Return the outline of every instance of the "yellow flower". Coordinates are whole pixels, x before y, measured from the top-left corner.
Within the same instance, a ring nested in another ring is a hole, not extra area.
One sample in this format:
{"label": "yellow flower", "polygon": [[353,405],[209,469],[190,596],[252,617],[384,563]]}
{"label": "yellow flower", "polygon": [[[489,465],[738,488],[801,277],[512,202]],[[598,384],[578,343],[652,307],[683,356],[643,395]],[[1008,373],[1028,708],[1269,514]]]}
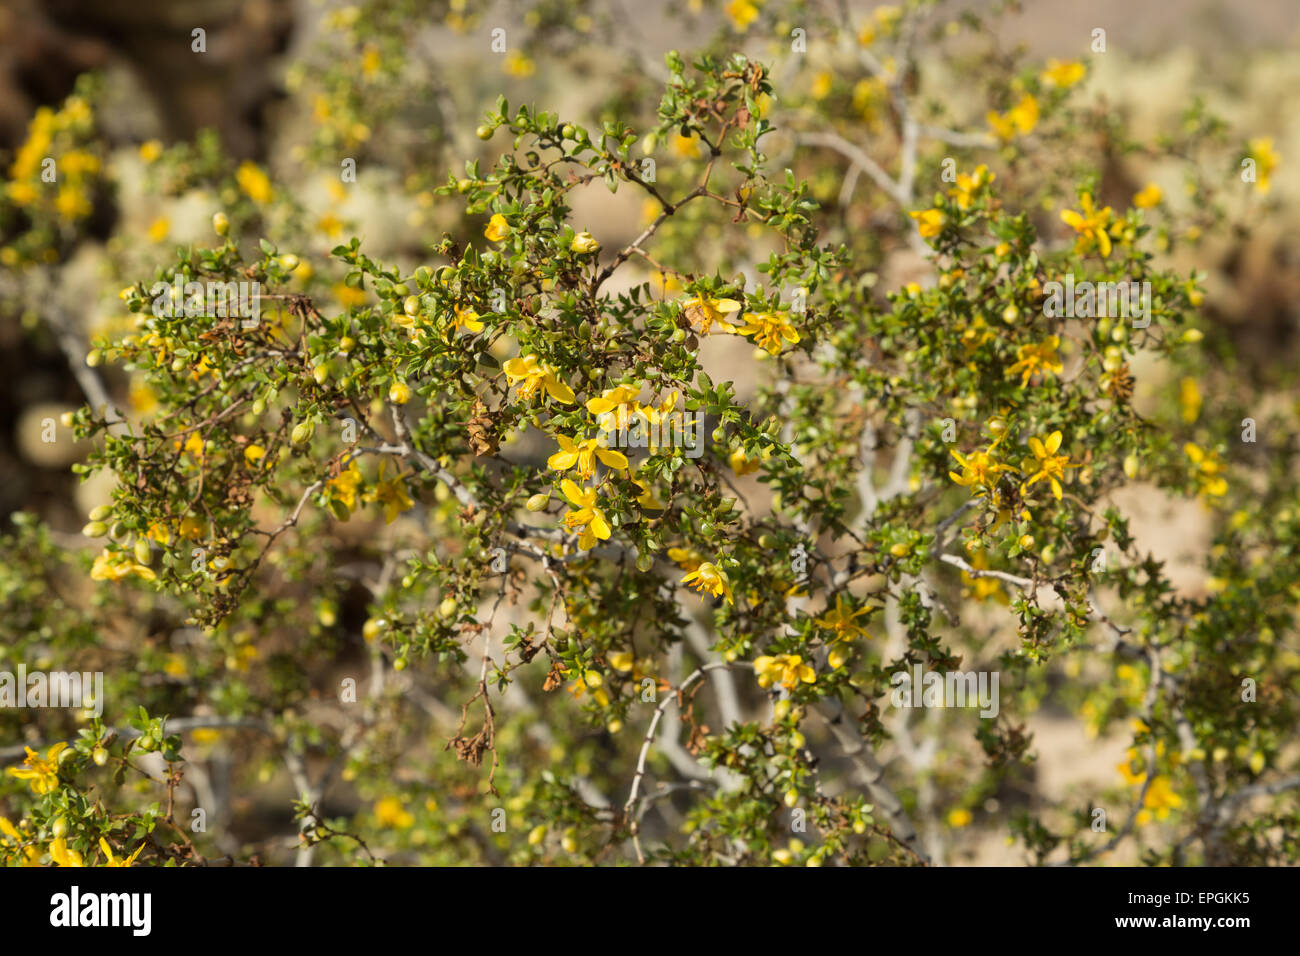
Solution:
{"label": "yellow flower", "polygon": [[341,282],[332,286],[331,290],[336,299],[343,308],[358,307],[365,304],[367,298],[367,294],[364,289],[356,288],[347,285]]}
{"label": "yellow flower", "polygon": [[741,310],[741,303],[731,298],[715,299],[697,295],[683,303],[683,310],[692,323],[698,327],[703,334],[708,334],[715,323],[724,327],[724,331],[734,331],[734,327],[727,321],[726,317]]}
{"label": "yellow flower", "polygon": [[624,673],[632,671],[634,663],[634,657],[632,653],[627,651],[617,651],[606,654],[606,659],[610,667],[620,672]]}
{"label": "yellow flower", "polygon": [[699,143],[694,136],[684,136],[677,134],[672,141],[671,147],[674,154],[680,158],[689,159],[697,158],[701,155]]}
{"label": "yellow flower", "polygon": [[738,448],[730,454],[728,461],[730,466],[735,473],[740,476],[747,475],[756,471],[761,467],[761,460],[749,460],[742,449]]}
{"label": "yellow flower", "polygon": [[895,5],[886,5],[877,8],[874,12],[875,23],[868,23],[862,27],[858,34],[858,42],[863,46],[869,46],[877,37],[877,27],[879,27],[881,34],[887,37],[892,36],[902,15],[902,9]]}
{"label": "yellow flower", "polygon": [[256,164],[250,161],[243,161],[236,173],[236,180],[241,190],[258,204],[263,205],[269,203],[273,197],[273,191],[269,179],[264,171]]}
{"label": "yellow flower", "polygon": [[[670,435],[676,435],[681,432],[683,424],[681,418],[674,418],[672,414],[678,403],[680,397],[677,391],[673,391],[663,400],[656,405],[650,404],[636,403],[636,413],[649,424],[660,429],[659,435],[651,434],[651,448],[657,447],[654,442],[661,440],[671,440]],[[669,427],[667,433],[663,429],[665,425]]]}
{"label": "yellow flower", "polygon": [[563,520],[564,525],[571,529],[577,528],[581,529],[578,545],[581,550],[589,550],[600,540],[607,540],[611,534],[611,529],[602,511],[597,505],[597,494],[595,489],[580,488],[571,479],[565,479],[561,484],[561,492],[576,509],[568,511]]}
{"label": "yellow flower", "polygon": [[340,503],[350,513],[356,511],[358,494],[363,481],[363,475],[354,459],[346,469],[328,481],[326,487],[329,498]]}
{"label": "yellow flower", "polygon": [[149,227],[148,232],[148,237],[152,243],[161,243],[166,239],[169,233],[170,225],[168,219],[160,217],[154,220]]}
{"label": "yellow flower", "polygon": [[[958,175],[954,188],[949,191],[948,195],[956,199],[959,208],[965,211],[971,207],[979,190],[993,182],[996,177],[988,169],[987,165],[981,164],[976,169],[973,174],[962,173]],[[936,209],[929,212],[937,212]]]}
{"label": "yellow flower", "polygon": [[497,213],[491,216],[489,223],[484,232],[485,237],[491,241],[495,242],[500,241],[507,237],[511,231],[509,224],[502,214]]}
{"label": "yellow flower", "polygon": [[707,591],[714,596],[724,596],[729,605],[735,602],[728,578],[725,573],[710,562],[703,562],[683,577],[681,583],[692,586],[695,590],[701,593]]}
{"label": "yellow flower", "polygon": [[1028,344],[1019,347],[1017,351],[1018,361],[1007,369],[1008,376],[1014,376],[1017,372],[1021,372],[1021,387],[1026,386],[1033,375],[1038,372],[1059,374],[1064,370],[1058,355],[1060,341],[1059,336],[1052,335],[1038,345]]}
{"label": "yellow flower", "polygon": [[161,155],[163,151],[163,145],[158,139],[152,139],[143,143],[139,146],[138,153],[141,160],[147,164],[151,164],[157,160]]}
{"label": "yellow flower", "polygon": [[1146,772],[1133,769],[1138,757],[1136,749],[1130,748],[1127,752],[1125,761],[1115,766],[1128,785],[1139,785],[1146,780]]}
{"label": "yellow flower", "polygon": [[469,307],[456,306],[454,310],[453,329],[465,328],[474,333],[483,331],[484,325],[479,319],[478,313]]}
{"label": "yellow flower", "polygon": [[400,800],[395,797],[389,796],[380,800],[375,804],[374,811],[376,819],[381,826],[403,829],[410,828],[415,822],[414,816],[404,808]]}
{"label": "yellow flower", "polygon": [[640,390],[637,386],[625,385],[606,390],[598,397],[589,399],[585,406],[591,414],[597,416],[598,425],[603,430],[608,431],[627,428],[632,414],[639,410],[639,404],[636,400]]}
{"label": "yellow flower", "polygon": [[888,102],[889,88],[882,78],[872,76],[856,82],[852,92],[852,106],[868,125],[869,130],[874,131],[880,127],[882,109]]}
{"label": "yellow flower", "polygon": [[1079,254],[1085,254],[1092,248],[1097,248],[1103,258],[1108,257],[1112,248],[1111,233],[1118,234],[1118,230],[1122,228],[1123,223],[1113,223],[1113,209],[1108,206],[1097,211],[1091,194],[1085,193],[1080,196],[1080,205],[1082,212],[1071,210],[1063,210],[1060,215],[1061,219],[1075,230],[1078,235],[1074,251]]}
{"label": "yellow flower", "polygon": [[23,206],[33,204],[39,196],[39,192],[33,184],[25,182],[11,182],[7,187],[7,195],[16,205]]}
{"label": "yellow flower", "polygon": [[1002,141],[1007,142],[1019,135],[1026,135],[1034,129],[1039,118],[1039,107],[1036,98],[1030,94],[1025,94],[1018,103],[1004,114],[991,111],[987,114],[986,118],[995,135]]}
{"label": "yellow flower", "polygon": [[1086,75],[1087,69],[1085,65],[1078,61],[1061,61],[1049,58],[1047,67],[1041,75],[1042,81],[1049,85],[1061,88],[1068,88],[1082,81]]}
{"label": "yellow flower", "polygon": [[761,656],[755,659],[754,666],[759,685],[764,688],[769,687],[774,683],[779,683],[789,691],[800,683],[815,683],[816,673],[810,665],[804,663],[800,656],[792,654],[783,654],[774,656]]}
{"label": "yellow flower", "polygon": [[56,838],[50,843],[49,851],[52,861],[62,867],[84,867],[84,862],[82,856],[79,852],[69,849],[64,838]]}
{"label": "yellow flower", "polygon": [[1280,162],[1280,156],[1273,150],[1273,139],[1269,137],[1251,139],[1248,144],[1251,157],[1254,158],[1257,166],[1255,188],[1261,194],[1267,194],[1271,187],[1271,173],[1276,169]]}
{"label": "yellow flower", "polygon": [[379,503],[384,509],[386,523],[392,523],[399,514],[412,508],[414,503],[407,493],[403,475],[399,474],[390,479],[384,479],[385,466],[381,464],[379,477],[376,485],[362,496],[363,501]]}
{"label": "yellow flower", "polygon": [[1159,186],[1154,183],[1148,183],[1144,188],[1134,195],[1133,200],[1133,204],[1139,208],[1151,208],[1156,206],[1162,201],[1163,193]]}
{"label": "yellow flower", "polygon": [[956,808],[949,812],[946,819],[949,826],[955,828],[962,828],[967,826],[973,821],[973,815],[969,810],[962,808]]}
{"label": "yellow flower", "polygon": [[947,221],[945,214],[940,210],[935,208],[921,211],[909,211],[908,215],[918,222],[918,231],[923,238],[929,239],[941,233]]}
{"label": "yellow flower", "polygon": [[[973,576],[963,570],[962,575],[963,582],[969,589],[970,596],[979,602],[983,602],[991,598],[1004,605],[1009,604],[1009,598],[998,579],[981,576]],[[988,556],[983,550],[972,556],[971,565],[976,570],[987,570],[989,566]]]}
{"label": "yellow flower", "polygon": [[373,44],[366,44],[363,50],[363,55],[361,61],[361,66],[363,75],[368,78],[377,74],[382,64],[382,59],[378,48]]}
{"label": "yellow flower", "polygon": [[955,450],[950,452],[962,468],[961,475],[950,471],[949,476],[955,483],[972,489],[978,498],[994,486],[999,472],[1009,470],[1006,466],[998,464],[992,456],[993,446],[987,451],[978,451],[965,455]]}
{"label": "yellow flower", "polygon": [[600,244],[593,238],[589,232],[585,231],[576,235],[572,241],[570,247],[572,252],[582,255],[598,252],[600,248]]}
{"label": "yellow flower", "polygon": [[255,443],[251,443],[244,447],[243,455],[246,462],[250,465],[256,465],[256,463],[265,457],[266,451],[261,445]]}
{"label": "yellow flower", "polygon": [[30,840],[23,834],[6,818],[0,816],[0,834],[5,838],[0,840],[0,862],[4,859],[5,851],[15,851],[21,848],[21,856],[19,865],[28,867],[40,865],[40,852],[36,847],[31,845],[23,846],[24,842],[30,844]]}
{"label": "yellow flower", "polygon": [[746,31],[751,23],[758,17],[759,9],[752,0],[732,0],[724,8],[728,16],[731,20],[736,30],[742,32]]}
{"label": "yellow flower", "polygon": [[572,404],[575,400],[575,394],[571,388],[558,379],[553,369],[544,363],[535,354],[512,359],[504,363],[503,368],[510,383],[519,383],[518,397],[526,401],[541,387],[552,397],[563,404]]}
{"label": "yellow flower", "polygon": [[536,68],[533,60],[519,49],[515,49],[510,51],[503,65],[505,71],[510,75],[518,77],[528,77],[534,73]]}
{"label": "yellow flower", "polygon": [[552,470],[565,471],[577,465],[580,478],[586,480],[594,474],[596,458],[609,467],[617,469],[627,469],[629,465],[627,458],[620,452],[610,450],[600,444],[601,438],[595,438],[578,441],[562,435],[555,437],[561,449],[549,457],[547,463]]}
{"label": "yellow flower", "polygon": [[106,858],[103,866],[113,868],[131,867],[146,845],[142,843],[129,857],[118,859],[114,854],[111,846],[102,836],[99,840],[99,845]]}
{"label": "yellow flower", "polygon": [[67,184],[58,191],[55,201],[55,207],[60,216],[66,220],[75,220],[89,215],[92,210],[91,204],[81,189]]}
{"label": "yellow flower", "polygon": [[745,313],[743,317],[744,325],[734,329],[736,333],[754,337],[754,341],[772,355],[778,355],[783,347],[783,341],[793,344],[800,340],[800,336],[791,323],[787,313]]}
{"label": "yellow flower", "polygon": [[703,557],[697,550],[677,547],[668,548],[667,554],[670,560],[674,561],[684,570],[690,572],[695,571],[703,562]]}
{"label": "yellow flower", "polygon": [[1070,463],[1068,455],[1056,455],[1062,443],[1062,433],[1058,430],[1048,435],[1044,441],[1036,436],[1030,438],[1028,444],[1036,459],[1034,466],[1038,469],[1028,478],[1025,488],[1043,480],[1049,481],[1054,497],[1059,501],[1062,497],[1062,490],[1059,478],[1064,478],[1065,468],[1080,467],[1078,463]]}
{"label": "yellow flower", "polygon": [[870,634],[856,623],[856,619],[872,612],[873,608],[866,605],[854,611],[844,594],[840,593],[836,598],[836,605],[815,620],[819,626],[834,633],[831,641],[846,641],[864,637],[871,638]]}
{"label": "yellow flower", "polygon": [[343,222],[331,211],[328,211],[316,221],[316,228],[322,233],[330,238],[336,238],[343,232],[344,226]]}
{"label": "yellow flower", "polygon": [[12,767],[7,770],[8,775],[28,781],[33,792],[38,796],[54,791],[58,786],[58,756],[69,746],[65,741],[49,746],[44,758],[30,748],[26,748],[26,758],[22,767]]}
{"label": "yellow flower", "polygon": [[1181,418],[1186,423],[1190,424],[1195,422],[1199,416],[1202,404],[1202,396],[1195,378],[1187,377],[1181,380],[1179,386],[1179,402]]}
{"label": "yellow flower", "polygon": [[1224,467],[1217,453],[1211,452],[1207,453],[1197,445],[1189,442],[1184,445],[1184,452],[1196,467],[1195,476],[1201,493],[1209,497],[1221,497],[1226,494],[1228,487],[1226,480],[1222,475]]}
{"label": "yellow flower", "polygon": [[575,699],[580,699],[585,693],[590,692],[594,700],[602,707],[607,707],[610,702],[609,696],[603,685],[603,680],[597,671],[588,671],[567,688],[568,692],[573,695]]}
{"label": "yellow flower", "polygon": [[156,574],[151,568],[134,560],[125,553],[112,554],[106,548],[95,560],[90,574],[91,580],[102,581],[119,581],[133,574],[147,581],[156,580]]}
{"label": "yellow flower", "polygon": [[810,93],[813,99],[820,100],[825,98],[831,92],[833,83],[833,74],[829,71],[821,71],[814,77]]}
{"label": "yellow flower", "polygon": [[1181,807],[1182,803],[1181,797],[1173,791],[1167,776],[1159,775],[1152,778],[1143,803],[1143,810],[1138,813],[1137,822],[1141,825],[1149,823],[1153,816],[1161,821],[1167,819],[1171,810]]}
{"label": "yellow flower", "polygon": [[635,500],[641,508],[649,510],[664,510],[667,506],[659,501],[651,487],[645,482],[633,478],[633,484],[640,488],[642,492]]}

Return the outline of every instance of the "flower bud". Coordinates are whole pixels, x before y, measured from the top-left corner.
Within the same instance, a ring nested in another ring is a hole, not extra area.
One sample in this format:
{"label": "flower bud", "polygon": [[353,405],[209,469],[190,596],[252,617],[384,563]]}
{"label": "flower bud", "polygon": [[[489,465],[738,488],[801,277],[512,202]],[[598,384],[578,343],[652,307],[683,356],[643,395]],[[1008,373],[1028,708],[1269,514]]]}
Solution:
{"label": "flower bud", "polygon": [[227,236],[229,231],[229,221],[227,215],[223,212],[216,212],[212,218],[212,223],[214,230],[218,236],[223,237]]}
{"label": "flower bud", "polygon": [[412,393],[410,387],[403,382],[399,381],[393,383],[390,387],[388,394],[389,401],[396,405],[403,405],[410,401]]}

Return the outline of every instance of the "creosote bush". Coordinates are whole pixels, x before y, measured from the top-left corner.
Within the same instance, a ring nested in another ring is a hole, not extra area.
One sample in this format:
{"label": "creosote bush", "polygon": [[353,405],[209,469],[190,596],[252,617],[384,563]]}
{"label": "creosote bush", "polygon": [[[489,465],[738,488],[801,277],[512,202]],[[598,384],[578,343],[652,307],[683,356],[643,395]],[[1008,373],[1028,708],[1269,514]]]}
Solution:
{"label": "creosote bush", "polygon": [[[1251,382],[1231,375],[1231,342],[1206,325],[1202,276],[1171,263],[1170,250],[1242,217],[1265,193],[1276,160],[1257,140],[1243,150],[1198,102],[1174,128],[1140,143],[1120,118],[1088,100],[1085,61],[1009,65],[997,51],[944,69],[970,71],[970,91],[940,107],[925,80],[925,43],[989,29],[977,21],[928,30],[929,2],[883,9],[856,26],[802,4],[729,3],[720,36],[691,57],[670,52],[657,99],[646,76],[629,79],[596,123],[500,97],[476,129],[482,152],[434,178],[427,157],[401,150],[416,208],[442,211],[445,233],[425,219],[391,255],[370,251],[333,213],[313,223],[291,180],[233,159],[210,137],[144,157],[154,187],[170,196],[202,191],[214,212],[207,240],[115,255],[126,319],[95,337],[84,363],[133,397],[120,410],[93,401],[68,419],[76,437],[94,446],[75,471],[112,477],[111,501],[87,517],[94,551],[77,554],[31,515],[18,515],[0,544],[6,661],[107,675],[103,715],[41,714],[31,750],[15,748],[2,797],[0,857],[12,864],[374,863],[914,864],[943,862],[969,827],[1015,844],[1028,862],[1295,863],[1295,407],[1255,415],[1266,457],[1237,423],[1252,410]],[[32,183],[36,156],[83,157],[63,188],[90,201],[106,154],[94,139],[93,88],[43,114],[9,173],[0,253],[24,288],[35,288],[80,240],[74,230],[90,207]],[[328,169],[363,144],[367,95],[397,124],[408,78],[390,9],[364,4],[334,23],[368,72],[354,89],[331,71],[317,94],[311,157]],[[1071,715],[1097,740],[1121,731],[1132,738],[1118,773],[1068,801],[1039,791],[1033,720],[1045,708]],[[1194,503],[1211,528],[1200,593],[1173,585],[1124,509],[1134,487]],[[1128,154],[1180,163],[1191,202],[1176,205],[1150,184],[1120,205],[1105,177]],[[238,794],[270,795],[285,807],[277,838],[254,834],[230,803],[212,807],[214,773],[229,773]],[[579,212],[603,189],[641,213],[630,240],[611,241]],[[778,49],[756,59],[733,51],[741,35],[778,37]],[[1235,150],[1258,161],[1265,189],[1238,181]],[[472,149],[461,130],[429,134],[443,154]],[[797,25],[814,51],[807,70],[788,38]]]}

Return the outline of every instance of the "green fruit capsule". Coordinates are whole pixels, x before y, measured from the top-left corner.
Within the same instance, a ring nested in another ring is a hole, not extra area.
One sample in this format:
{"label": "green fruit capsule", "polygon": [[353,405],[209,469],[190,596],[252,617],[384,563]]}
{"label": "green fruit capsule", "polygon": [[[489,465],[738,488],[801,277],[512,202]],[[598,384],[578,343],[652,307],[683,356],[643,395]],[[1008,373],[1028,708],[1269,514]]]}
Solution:
{"label": "green fruit capsule", "polygon": [[148,539],[144,538],[139,538],[134,545],[134,553],[137,563],[144,565],[150,564],[153,556],[152,552],[152,548]]}
{"label": "green fruit capsule", "polygon": [[491,138],[493,134],[493,129],[485,125],[481,125],[476,128],[475,135],[481,140],[485,141]]}
{"label": "green fruit capsule", "polygon": [[403,311],[407,316],[414,317],[418,315],[420,310],[420,301],[418,296],[410,295],[403,300]]}
{"label": "green fruit capsule", "polygon": [[295,426],[291,433],[291,441],[295,444],[303,444],[310,440],[314,432],[314,424],[310,422],[302,422]]}
{"label": "green fruit capsule", "polygon": [[87,518],[93,522],[103,522],[112,512],[112,505],[101,505],[91,510]]}
{"label": "green fruit capsule", "polygon": [[102,537],[106,535],[108,531],[108,527],[103,521],[92,521],[84,526],[82,530],[82,534],[87,537],[94,538]]}
{"label": "green fruit capsule", "polygon": [[96,747],[92,752],[92,758],[95,764],[102,767],[107,763],[109,757],[109,753],[104,747]]}
{"label": "green fruit capsule", "polygon": [[546,507],[550,499],[548,495],[540,493],[532,496],[528,499],[525,505],[526,509],[530,512],[540,512]]}

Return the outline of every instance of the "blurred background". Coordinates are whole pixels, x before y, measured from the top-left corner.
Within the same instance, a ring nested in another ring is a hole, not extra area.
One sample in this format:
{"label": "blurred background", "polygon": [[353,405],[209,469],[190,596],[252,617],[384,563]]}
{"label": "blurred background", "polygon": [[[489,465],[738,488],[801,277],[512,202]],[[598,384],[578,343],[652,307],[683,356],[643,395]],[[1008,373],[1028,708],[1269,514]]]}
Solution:
{"label": "blurred background", "polygon": [[[41,441],[41,423],[88,400],[70,362],[69,337],[81,345],[122,318],[115,296],[122,272],[165,258],[174,245],[211,239],[211,199],[179,188],[162,189],[148,176],[153,145],[200,144],[203,131],[214,131],[227,155],[278,174],[317,157],[337,168],[338,155],[367,155],[375,168],[345,198],[331,194],[327,176],[294,183],[318,252],[329,250],[346,222],[373,255],[414,261],[429,240],[455,224],[440,219],[427,190],[454,172],[443,155],[488,155],[472,131],[500,92],[585,120],[620,93],[592,79],[609,75],[608,64],[636,62],[649,74],[662,73],[663,53],[693,43],[671,11],[680,8],[718,29],[729,17],[719,3],[614,0],[597,6],[613,26],[608,36],[584,44],[578,32],[556,33],[544,69],[528,57],[485,57],[491,29],[541,37],[551,3],[388,3],[394,17],[410,9],[408,78],[391,102],[367,97],[340,125],[337,102],[348,102],[348,89],[336,86],[329,101],[294,94],[334,75],[325,32],[349,11],[348,4],[285,0],[0,0],[0,168],[10,168],[40,107],[58,107],[88,74],[99,84],[98,131],[118,173],[112,194],[98,197],[66,249],[47,312],[0,290],[0,522],[19,510],[34,511],[70,537],[108,494],[103,479],[82,483],[68,470],[87,450],[73,443]],[[1287,161],[1300,155],[1300,115],[1292,106],[1300,85],[1300,3],[1295,0],[1091,0],[1030,0],[1000,19],[995,42],[1008,50],[1022,44],[1033,58],[1085,56],[1093,29],[1106,29],[1109,49],[1089,59],[1106,108],[1133,118],[1134,128],[1167,126],[1197,94],[1244,135],[1268,134],[1284,163],[1273,175],[1270,198],[1275,213],[1256,228],[1228,230],[1178,247],[1174,265],[1204,272],[1206,320],[1231,338],[1244,376],[1266,393],[1295,400],[1295,367],[1300,358],[1300,189]],[[1137,490],[1123,505],[1135,516],[1134,533],[1169,564],[1174,584],[1194,591],[1202,585],[1198,557],[1209,530],[1200,506]],[[1049,796],[1061,797],[1081,781],[1112,777],[1117,754],[1083,735],[1077,722],[1044,713],[1033,728],[1041,751],[1040,782]],[[640,199],[589,189],[573,217],[607,246],[625,243],[641,230]],[[754,385],[749,345],[730,340],[708,343],[714,379],[737,379],[741,396]],[[1137,158],[1115,174],[1115,194],[1130,194],[1157,173]],[[920,270],[925,264],[902,252],[881,265],[887,284]],[[123,377],[107,374],[114,399],[139,412],[147,402]],[[433,156],[403,131],[421,124],[447,151]],[[384,49],[378,44],[355,65],[363,76],[379,70]],[[195,27],[206,31],[202,68],[197,68],[190,38]],[[855,20],[868,18],[875,3],[845,3]],[[1005,4],[969,2],[945,8],[987,11]],[[741,32],[736,45],[762,54],[762,44]],[[999,859],[996,845],[974,850],[983,863]]]}

